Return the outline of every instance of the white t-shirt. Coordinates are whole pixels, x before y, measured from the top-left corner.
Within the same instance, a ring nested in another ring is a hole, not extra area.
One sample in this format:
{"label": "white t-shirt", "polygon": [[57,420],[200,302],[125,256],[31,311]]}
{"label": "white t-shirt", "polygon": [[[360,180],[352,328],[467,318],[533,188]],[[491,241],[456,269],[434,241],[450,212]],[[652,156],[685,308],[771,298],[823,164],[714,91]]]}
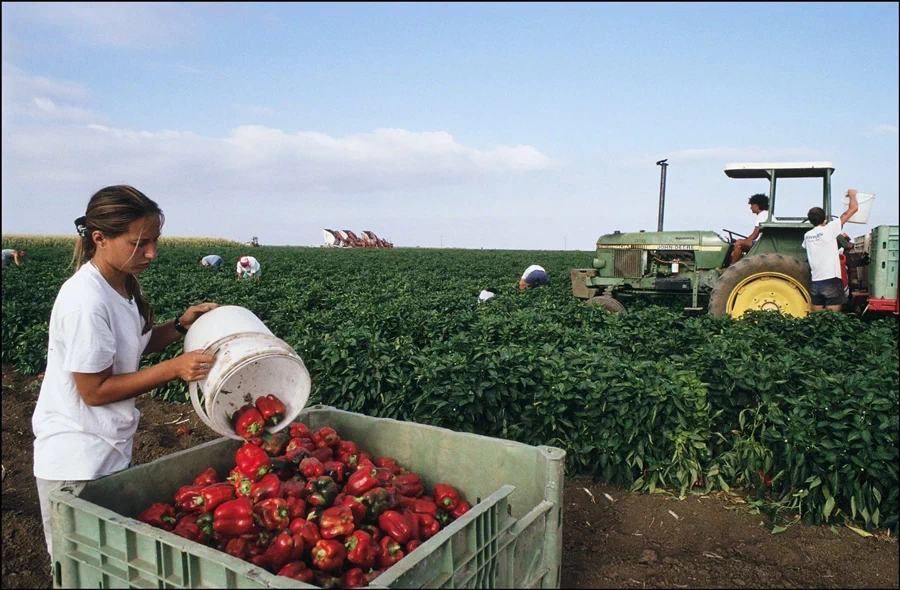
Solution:
{"label": "white t-shirt", "polygon": [[152,331],[141,334],[143,323],[136,304],[124,298],[110,286],[92,263],[88,262],[63,284],[57,296],[50,316],[47,364],[39,396],[32,419],[34,441],[34,476],[49,480],[92,480],[127,468],[132,459],[133,439],[140,417],[133,398],[100,406],[88,406],[79,394],[72,373],[97,373],[111,367],[114,375],[135,372],[139,369],[140,357],[150,339]]}
{"label": "white t-shirt", "polygon": [[813,281],[817,281],[835,278],[841,278],[841,272],[837,238],[841,233],[842,226],[840,218],[836,218],[824,226],[817,226],[805,233],[802,244],[806,250],[811,270],[811,277]]}
{"label": "white t-shirt", "polygon": [[765,210],[761,210],[756,216],[756,220],[755,227],[760,227],[760,224],[768,221],[769,211]]}
{"label": "white t-shirt", "polygon": [[258,261],[253,257],[249,255],[249,266],[245,267],[241,265],[240,260],[238,261],[236,269],[237,273],[243,277],[252,276],[259,273],[260,269],[260,265]]}
{"label": "white t-shirt", "polygon": [[536,270],[538,270],[546,272],[541,266],[537,265],[531,265],[526,269],[521,277],[522,280],[526,279],[527,276],[532,272]]}

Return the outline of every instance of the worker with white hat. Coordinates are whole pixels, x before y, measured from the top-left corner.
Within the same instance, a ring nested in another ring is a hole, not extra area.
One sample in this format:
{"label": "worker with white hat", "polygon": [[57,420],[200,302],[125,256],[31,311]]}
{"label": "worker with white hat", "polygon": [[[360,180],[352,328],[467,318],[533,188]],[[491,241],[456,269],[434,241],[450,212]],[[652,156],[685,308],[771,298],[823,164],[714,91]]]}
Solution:
{"label": "worker with white hat", "polygon": [[259,279],[261,274],[261,268],[260,264],[254,256],[241,256],[237,264],[236,270],[237,274],[237,279],[240,280],[241,278],[252,277]]}

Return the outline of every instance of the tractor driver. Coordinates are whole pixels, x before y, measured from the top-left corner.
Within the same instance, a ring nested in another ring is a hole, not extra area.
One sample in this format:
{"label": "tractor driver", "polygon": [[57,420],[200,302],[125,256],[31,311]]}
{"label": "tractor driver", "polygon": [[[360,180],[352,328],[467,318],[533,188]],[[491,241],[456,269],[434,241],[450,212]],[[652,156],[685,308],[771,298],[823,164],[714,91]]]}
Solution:
{"label": "tractor driver", "polygon": [[766,221],[768,217],[769,198],[764,194],[758,193],[751,196],[748,201],[751,211],[756,217],[756,223],[752,232],[747,238],[738,240],[735,242],[732,250],[730,263],[733,265],[740,260],[744,253],[748,252],[761,234],[760,229],[760,223]]}

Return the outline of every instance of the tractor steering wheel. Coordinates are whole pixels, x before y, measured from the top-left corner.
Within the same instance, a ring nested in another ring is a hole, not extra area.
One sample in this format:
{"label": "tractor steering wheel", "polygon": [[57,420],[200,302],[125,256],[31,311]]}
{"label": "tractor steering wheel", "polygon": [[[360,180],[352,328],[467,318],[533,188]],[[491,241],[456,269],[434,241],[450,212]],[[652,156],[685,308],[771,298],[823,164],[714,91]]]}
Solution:
{"label": "tractor steering wheel", "polygon": [[727,229],[723,229],[723,232],[725,232],[729,234],[729,239],[731,243],[735,243],[736,241],[734,237],[735,236],[739,237],[740,238],[747,239],[747,236],[742,235]]}

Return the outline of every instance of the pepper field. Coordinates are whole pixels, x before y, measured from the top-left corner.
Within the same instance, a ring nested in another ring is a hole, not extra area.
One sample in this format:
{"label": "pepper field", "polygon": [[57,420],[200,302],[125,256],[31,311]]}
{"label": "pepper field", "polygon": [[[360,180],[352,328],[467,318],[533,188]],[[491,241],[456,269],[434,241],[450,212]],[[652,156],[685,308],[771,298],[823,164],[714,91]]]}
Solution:
{"label": "pepper field", "polygon": [[[664,487],[680,495],[742,489],[774,518],[774,532],[799,517],[806,523],[854,523],[861,528],[898,530],[898,400],[900,387],[897,320],[864,321],[848,315],[822,313],[801,320],[757,312],[740,321],[687,314],[678,307],[635,304],[626,315],[611,315],[583,304],[570,294],[569,269],[590,266],[591,252],[392,249],[357,250],[295,247],[252,248],[262,267],[262,279],[235,281],[234,264],[251,249],[224,244],[199,246],[170,242],[140,279],[160,321],[172,319],[190,304],[209,301],[249,308],[302,357],[313,379],[311,403],[323,403],[347,410],[561,448],[567,451],[567,475],[589,475],[639,492]],[[27,376],[43,372],[46,363],[47,323],[58,287],[71,275],[71,247],[63,240],[46,245],[32,243],[21,266],[3,270],[2,362]],[[519,291],[516,284],[523,268],[540,263],[550,275],[549,287]],[[162,400],[185,401],[187,387],[180,381],[152,393]],[[202,268],[196,258],[212,253],[225,257],[222,267]],[[179,343],[144,360],[148,365],[180,353]],[[479,291],[495,286],[498,296],[479,305]],[[4,236],[3,247],[24,247]]]}

